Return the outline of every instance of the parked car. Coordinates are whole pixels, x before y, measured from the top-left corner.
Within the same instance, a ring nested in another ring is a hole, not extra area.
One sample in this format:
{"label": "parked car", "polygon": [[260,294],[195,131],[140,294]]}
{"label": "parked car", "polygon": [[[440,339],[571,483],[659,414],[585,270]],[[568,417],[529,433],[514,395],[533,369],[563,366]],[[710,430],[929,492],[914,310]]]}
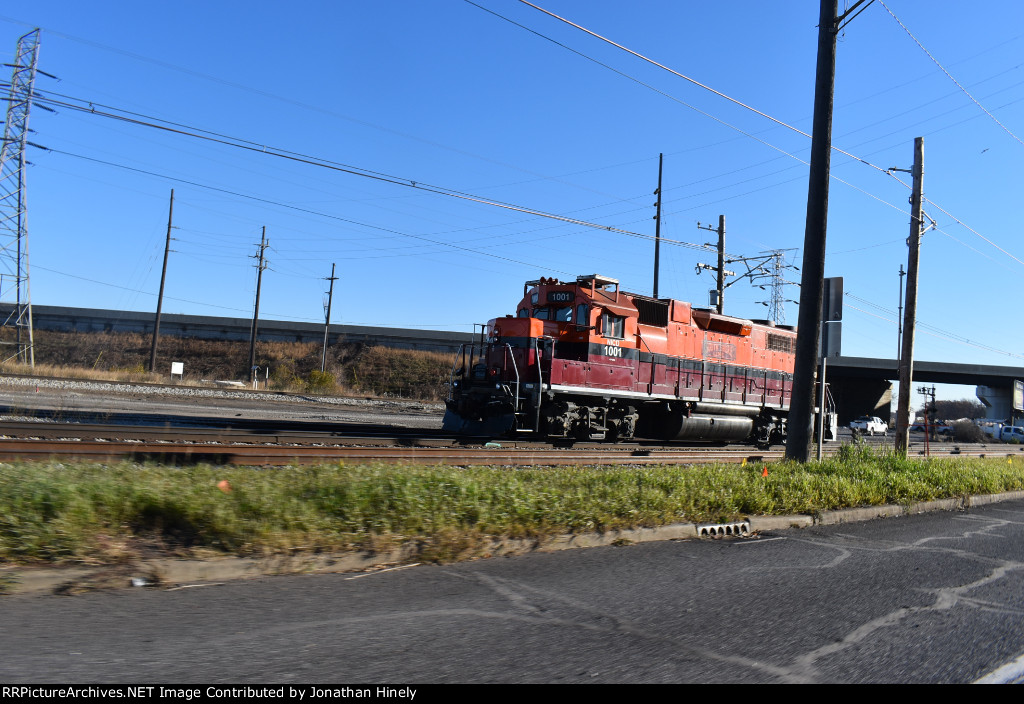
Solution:
{"label": "parked car", "polygon": [[995,423],[978,424],[984,435],[992,439],[998,439],[999,433],[1001,429],[1001,424]]}
{"label": "parked car", "polygon": [[1004,426],[1000,429],[998,439],[1004,442],[1011,442],[1024,443],[1024,427],[1018,426]]}
{"label": "parked car", "polygon": [[928,432],[929,434],[948,435],[954,434],[955,430],[953,426],[945,423],[930,423],[926,425],[923,423],[914,423],[909,427],[910,432]]}
{"label": "parked car", "polygon": [[862,416],[851,422],[849,426],[852,431],[865,433],[872,436],[878,433],[885,435],[888,429],[888,424],[877,417]]}

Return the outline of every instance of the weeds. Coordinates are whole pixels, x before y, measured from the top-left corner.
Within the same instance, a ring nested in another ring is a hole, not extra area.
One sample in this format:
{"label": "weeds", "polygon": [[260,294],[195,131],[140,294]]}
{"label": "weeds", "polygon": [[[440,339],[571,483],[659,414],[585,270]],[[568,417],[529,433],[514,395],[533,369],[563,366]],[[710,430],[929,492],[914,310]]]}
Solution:
{"label": "weeds", "polygon": [[[242,554],[266,554],[284,551],[382,550],[401,545],[415,545],[423,559],[448,560],[479,553],[496,537],[539,539],[555,534],[600,531],[686,522],[728,522],[754,515],[812,513],[846,507],[910,502],[1024,488],[1024,462],[970,459],[932,460],[908,459],[860,447],[843,451],[846,456],[804,465],[785,462],[768,465],[768,477],[761,466],[636,467],[521,469],[474,467],[366,465],[328,465],[267,469],[202,466],[175,468],[145,465],[0,464],[0,561],[59,561],[120,562],[151,549],[185,555],[200,551]],[[216,488],[227,479],[231,492]]]}
{"label": "weeds", "polygon": [[[243,380],[249,378],[248,345],[243,341],[211,340],[169,337],[161,337],[161,373],[148,373],[151,338],[137,333],[71,333],[35,331],[36,366],[32,368],[12,362],[0,363],[0,372],[32,374],[74,379],[137,382],[167,382],[170,360],[184,362],[186,385],[198,385],[203,380]],[[318,394],[376,395],[434,401],[444,398],[451,362],[451,355],[431,352],[365,346],[359,343],[339,342],[328,347],[325,371],[320,372],[324,351],[319,343],[265,341],[259,343],[257,363],[263,370],[270,368],[270,388],[274,390]]]}
{"label": "weeds", "polygon": [[0,596],[11,593],[20,581],[18,576],[14,574],[0,574]]}

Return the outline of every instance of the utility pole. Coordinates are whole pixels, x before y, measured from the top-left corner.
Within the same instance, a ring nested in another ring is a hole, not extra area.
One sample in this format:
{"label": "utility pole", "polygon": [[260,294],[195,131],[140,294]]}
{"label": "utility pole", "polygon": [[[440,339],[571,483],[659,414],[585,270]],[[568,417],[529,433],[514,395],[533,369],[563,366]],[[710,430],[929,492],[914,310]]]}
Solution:
{"label": "utility pole", "polygon": [[725,214],[719,216],[718,237],[718,243],[717,288],[718,292],[717,313],[723,314],[725,281],[724,280],[725,272],[724,267],[725,245]]}
{"label": "utility pole", "polygon": [[[717,275],[716,284],[716,297],[715,304],[717,314],[723,314],[724,302],[725,278],[726,274],[733,275],[733,272],[726,272],[725,268],[725,215],[720,215],[717,229],[709,225],[703,227],[698,221],[698,228],[718,233],[717,254],[717,264],[716,271]],[[704,246],[712,246],[709,242]],[[698,265],[699,268],[703,268],[703,265]]]}
{"label": "utility pole", "polygon": [[833,103],[835,75],[836,41],[838,29],[837,0],[820,0],[820,10],[811,152],[798,323],[798,332],[789,420],[787,426],[786,458],[800,462],[808,461],[811,451],[815,380],[818,363],[818,334],[822,308],[830,168]]}
{"label": "utility pole", "polygon": [[321,368],[321,372],[325,372],[326,360],[326,354],[328,342],[329,324],[330,326],[332,300],[333,296],[333,285],[337,277],[335,277],[335,263],[332,263],[332,272],[329,278],[330,284],[326,309],[323,348]]}
{"label": "utility pole", "polygon": [[898,318],[897,320],[898,328],[897,353],[896,359],[898,364],[901,358],[903,322],[902,320],[903,310],[903,279],[906,274],[901,263],[899,274]]}
{"label": "utility pole", "polygon": [[653,293],[653,298],[657,299],[659,295],[659,272],[660,266],[659,262],[660,244],[660,235],[662,216],[661,218],[662,192],[662,178],[663,154],[659,154],[659,163],[658,186],[655,195],[659,196],[655,205],[657,209],[655,217],[656,223],[656,234],[654,260]]}
{"label": "utility pole", "polygon": [[265,225],[262,230],[261,242],[259,246],[257,284],[256,289],[254,313],[251,329],[249,360],[250,384],[254,383],[256,378],[255,354],[256,338],[257,338],[259,309],[262,275],[266,265],[264,255],[267,244],[265,233]]}
{"label": "utility pole", "polygon": [[899,388],[895,445],[896,453],[905,456],[909,445],[909,413],[913,365],[914,340],[915,336],[920,244],[923,231],[923,214],[922,210],[923,190],[923,137],[917,137],[914,142],[913,188],[911,199],[911,220],[910,227],[906,298],[904,314],[902,347],[899,368]]}
{"label": "utility pole", "polygon": [[151,349],[150,368],[151,373],[156,371],[157,350],[162,308],[162,301],[164,294],[172,227],[173,215],[174,191],[171,188],[168,222],[164,256],[154,327]]}

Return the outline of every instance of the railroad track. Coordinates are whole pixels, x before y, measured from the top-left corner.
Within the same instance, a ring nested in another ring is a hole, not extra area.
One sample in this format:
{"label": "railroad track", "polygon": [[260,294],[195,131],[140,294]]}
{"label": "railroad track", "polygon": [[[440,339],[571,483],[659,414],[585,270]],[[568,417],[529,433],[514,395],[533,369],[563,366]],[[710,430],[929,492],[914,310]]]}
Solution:
{"label": "railroad track", "polygon": [[368,461],[431,464],[498,465],[519,466],[612,465],[634,465],[775,460],[781,458],[782,451],[751,452],[747,450],[713,449],[640,449],[634,448],[568,449],[529,447],[506,447],[496,443],[472,447],[459,446],[445,447],[400,446],[384,447],[290,445],[249,445],[66,440],[25,440],[1,439],[0,444],[0,460],[52,459],[56,458],[103,462],[130,460],[186,464],[202,462],[214,464],[267,465],[310,464],[343,461]]}
{"label": "railroad track", "polygon": [[348,426],[343,429],[317,430],[304,429],[276,430],[269,427],[211,428],[135,426],[70,423],[7,422],[0,429],[0,460],[61,458],[95,461],[154,461],[184,463],[207,462],[212,463],[274,465],[344,461],[371,461],[463,464],[545,465],[606,464],[646,464],[779,459],[782,451],[752,452],[750,448],[690,447],[685,448],[643,443],[608,445],[590,443],[559,447],[545,442],[522,440],[485,441],[468,439],[440,432],[406,431],[385,426]]}
{"label": "railroad track", "polygon": [[363,444],[391,445],[414,442],[450,444],[457,442],[457,436],[422,430],[407,430],[386,425],[303,422],[267,422],[250,420],[241,423],[222,421],[219,425],[205,422],[197,426],[177,424],[171,425],[100,423],[12,421],[0,423],[0,437],[12,439],[129,441],[159,443],[173,442],[203,444],[261,444],[284,445]]}
{"label": "railroad track", "polygon": [[[351,426],[309,429],[290,424],[284,431],[262,423],[256,427],[165,427],[70,423],[5,422],[0,429],[0,461],[59,458],[102,462],[149,461],[183,464],[203,462],[215,464],[262,465],[306,464],[343,461],[364,461],[524,466],[689,464],[693,463],[774,461],[783,458],[783,448],[762,451],[747,447],[679,446],[640,442],[611,445],[584,443],[562,446],[528,440],[474,441],[439,432],[405,431],[386,426]],[[931,456],[1022,456],[1021,449],[1002,446],[933,446]],[[924,446],[911,445],[910,455],[923,455]],[[830,442],[824,449],[826,456],[836,452],[838,445]]]}

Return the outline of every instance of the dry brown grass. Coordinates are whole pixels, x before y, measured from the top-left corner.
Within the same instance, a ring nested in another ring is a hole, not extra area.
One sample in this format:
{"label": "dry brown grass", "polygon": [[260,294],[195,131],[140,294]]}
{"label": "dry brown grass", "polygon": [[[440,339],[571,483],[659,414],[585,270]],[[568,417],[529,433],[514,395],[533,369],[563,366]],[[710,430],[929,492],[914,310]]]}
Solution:
{"label": "dry brown grass", "polygon": [[[248,380],[248,342],[160,336],[157,373],[148,373],[151,337],[136,333],[75,333],[36,330],[34,334],[35,369],[9,361],[0,363],[0,373],[32,373],[61,378],[134,382],[168,382],[171,361],[184,362],[184,384],[200,386],[203,380]],[[269,389],[276,390],[314,393],[382,396],[434,400],[444,399],[452,358],[448,354],[367,346],[357,343],[337,343],[328,347],[325,373],[320,373],[322,346],[317,343],[262,341],[258,343],[256,363],[263,369],[270,368]]]}
{"label": "dry brown grass", "polygon": [[349,382],[353,387],[366,389],[375,395],[392,396],[430,400],[440,400],[445,397],[452,363],[452,356],[434,352],[400,350],[377,346],[364,349],[349,366]]}

